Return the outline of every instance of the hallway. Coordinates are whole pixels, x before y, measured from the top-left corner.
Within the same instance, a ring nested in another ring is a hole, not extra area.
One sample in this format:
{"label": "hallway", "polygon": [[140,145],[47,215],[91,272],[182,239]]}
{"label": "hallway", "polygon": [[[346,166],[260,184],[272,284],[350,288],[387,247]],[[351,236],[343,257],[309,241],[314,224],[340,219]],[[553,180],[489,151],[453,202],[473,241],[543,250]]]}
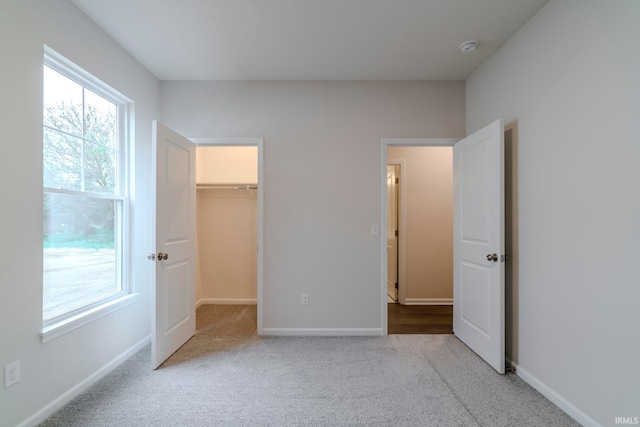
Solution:
{"label": "hallway", "polygon": [[388,334],[453,334],[453,305],[402,305],[391,302],[388,306]]}

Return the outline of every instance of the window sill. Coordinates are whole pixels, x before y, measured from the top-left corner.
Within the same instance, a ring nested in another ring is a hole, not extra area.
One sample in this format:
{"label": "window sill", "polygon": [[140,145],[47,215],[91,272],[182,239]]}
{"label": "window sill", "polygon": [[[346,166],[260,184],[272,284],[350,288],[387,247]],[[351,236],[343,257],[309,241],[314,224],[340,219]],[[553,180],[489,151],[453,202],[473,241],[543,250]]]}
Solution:
{"label": "window sill", "polygon": [[45,327],[40,334],[41,341],[43,344],[59,337],[65,334],[90,323],[99,318],[116,311],[137,301],[140,294],[129,294],[120,298],[113,300],[82,313],[59,322]]}

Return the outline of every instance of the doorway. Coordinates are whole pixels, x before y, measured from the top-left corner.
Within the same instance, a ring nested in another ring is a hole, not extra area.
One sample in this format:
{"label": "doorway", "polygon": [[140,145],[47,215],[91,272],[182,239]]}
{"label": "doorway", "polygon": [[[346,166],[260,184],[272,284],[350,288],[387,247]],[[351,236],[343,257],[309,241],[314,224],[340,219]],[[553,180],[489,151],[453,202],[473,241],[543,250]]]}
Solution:
{"label": "doorway", "polygon": [[[197,160],[200,170],[209,170],[198,178],[198,270],[200,275],[197,282],[199,304],[257,304],[257,334],[262,334],[263,255],[263,138],[193,138],[198,150],[218,150],[219,155],[217,160],[200,155]],[[201,242],[200,229],[204,229],[208,236],[223,234],[224,243]],[[212,257],[218,256],[224,268],[212,269]],[[234,259],[224,261],[219,256]],[[216,174],[210,174],[215,168]]]}
{"label": "doorway", "polygon": [[[395,145],[388,147],[387,176],[387,225],[388,303],[388,333],[453,333],[453,156],[452,147]],[[397,279],[398,298],[392,299],[392,277]],[[395,185],[391,184],[395,176]]]}
{"label": "doorway", "polygon": [[257,147],[257,268],[257,310],[256,330],[262,334],[263,266],[263,175],[263,140],[259,138],[241,139],[215,139],[189,140],[154,120],[152,126],[152,195],[154,199],[154,214],[152,218],[154,229],[154,252],[148,254],[147,259],[155,262],[152,278],[151,366],[154,370],[196,333],[196,284],[197,262],[196,208],[196,144],[206,145],[253,146]]}
{"label": "doorway", "polygon": [[[389,333],[389,316],[394,324],[391,329],[417,331],[425,326],[398,327],[397,320],[399,315],[407,323],[419,318],[421,323],[433,313],[437,319],[440,331],[447,329],[441,327],[443,320],[451,310],[453,302],[452,296],[453,280],[451,276],[452,268],[452,214],[448,214],[448,222],[438,223],[435,219],[447,215],[438,205],[438,199],[445,195],[450,206],[452,202],[451,151],[456,139],[411,138],[383,139],[382,150],[383,164],[385,169],[383,191],[383,225],[387,225],[387,233],[383,233],[385,260],[383,267],[385,280],[385,296],[382,309],[384,333]],[[442,160],[443,151],[448,151],[448,186],[438,178],[438,171],[434,169]],[[398,266],[396,276],[398,281],[397,304],[390,308],[392,304],[388,296],[394,266]],[[429,147],[440,151],[427,165],[421,164],[421,158],[429,156]],[[398,187],[390,187],[391,166],[397,174]],[[392,207],[394,192],[397,200],[397,210]],[[397,254],[397,263],[390,259]],[[393,228],[397,224],[397,239]],[[438,270],[435,275],[430,270]],[[392,249],[395,243],[397,252]]]}
{"label": "doorway", "polygon": [[[453,147],[453,263],[455,267],[453,271],[453,326],[454,334],[481,357],[499,373],[505,373],[505,308],[505,271],[504,264],[509,257],[504,251],[505,244],[504,227],[504,129],[502,121],[498,119],[458,141],[447,139],[382,139],[382,216],[385,226],[387,219],[387,191],[386,178],[389,146],[420,146]],[[387,282],[387,235],[383,232],[382,247],[382,302],[386,301]],[[388,333],[388,310],[381,306],[383,324],[381,329],[384,334]]]}

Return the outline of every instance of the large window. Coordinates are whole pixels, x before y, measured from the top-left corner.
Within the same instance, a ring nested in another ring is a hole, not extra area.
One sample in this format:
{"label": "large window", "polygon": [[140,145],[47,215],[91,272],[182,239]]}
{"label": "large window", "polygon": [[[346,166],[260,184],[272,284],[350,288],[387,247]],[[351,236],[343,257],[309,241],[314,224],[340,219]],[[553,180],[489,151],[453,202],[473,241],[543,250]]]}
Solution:
{"label": "large window", "polygon": [[43,183],[44,189],[43,214],[43,323],[45,328],[80,316],[121,297],[128,293],[125,252],[127,208],[127,184],[126,115],[127,103],[120,95],[59,56],[50,54],[45,56],[43,75]]}

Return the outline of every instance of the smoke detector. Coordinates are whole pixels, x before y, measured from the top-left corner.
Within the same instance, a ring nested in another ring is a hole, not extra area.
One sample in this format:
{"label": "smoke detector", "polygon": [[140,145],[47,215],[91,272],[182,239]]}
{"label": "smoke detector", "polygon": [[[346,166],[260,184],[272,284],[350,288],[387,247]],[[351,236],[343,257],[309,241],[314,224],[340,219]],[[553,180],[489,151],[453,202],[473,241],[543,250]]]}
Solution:
{"label": "smoke detector", "polygon": [[463,42],[459,47],[460,51],[464,53],[469,53],[475,50],[479,43],[475,40],[470,40]]}

